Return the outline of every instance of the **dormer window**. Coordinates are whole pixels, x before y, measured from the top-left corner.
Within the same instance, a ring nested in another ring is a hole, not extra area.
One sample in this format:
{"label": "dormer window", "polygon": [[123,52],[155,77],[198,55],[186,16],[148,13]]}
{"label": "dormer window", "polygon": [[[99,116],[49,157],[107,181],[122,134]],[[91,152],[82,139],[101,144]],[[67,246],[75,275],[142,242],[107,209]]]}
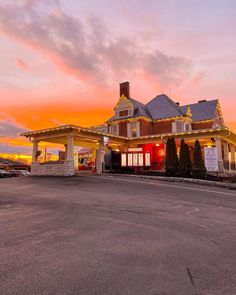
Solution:
{"label": "dormer window", "polygon": [[119,112],[119,117],[125,117],[129,115],[129,114],[128,110],[122,110],[120,111]]}

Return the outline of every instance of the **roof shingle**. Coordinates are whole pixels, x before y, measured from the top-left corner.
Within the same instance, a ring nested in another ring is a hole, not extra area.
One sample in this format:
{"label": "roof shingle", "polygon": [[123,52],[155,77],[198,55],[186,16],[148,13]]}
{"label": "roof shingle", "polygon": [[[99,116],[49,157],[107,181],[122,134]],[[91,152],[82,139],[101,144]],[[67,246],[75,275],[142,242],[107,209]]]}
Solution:
{"label": "roof shingle", "polygon": [[207,101],[203,101],[196,103],[183,106],[180,107],[183,113],[186,113],[188,108],[189,106],[192,114],[192,120],[194,121],[198,121],[205,120],[214,119],[218,102],[218,101],[216,98],[215,100]]}
{"label": "roof shingle", "polygon": [[177,117],[182,116],[183,114],[179,106],[166,95],[164,94],[160,95],[159,95],[152,99],[150,102],[146,104],[146,106],[150,113],[153,119],[153,120],[164,119],[164,118]]}

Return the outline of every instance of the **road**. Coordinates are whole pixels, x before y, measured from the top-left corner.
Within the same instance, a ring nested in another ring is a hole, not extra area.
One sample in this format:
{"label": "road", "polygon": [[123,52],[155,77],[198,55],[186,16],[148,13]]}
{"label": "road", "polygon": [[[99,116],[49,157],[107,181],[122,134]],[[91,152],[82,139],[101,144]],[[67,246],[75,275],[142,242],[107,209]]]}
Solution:
{"label": "road", "polygon": [[0,180],[0,295],[55,295],[114,295],[236,295],[236,229],[236,191],[197,185],[168,183],[114,176],[81,176],[77,177],[23,177]]}

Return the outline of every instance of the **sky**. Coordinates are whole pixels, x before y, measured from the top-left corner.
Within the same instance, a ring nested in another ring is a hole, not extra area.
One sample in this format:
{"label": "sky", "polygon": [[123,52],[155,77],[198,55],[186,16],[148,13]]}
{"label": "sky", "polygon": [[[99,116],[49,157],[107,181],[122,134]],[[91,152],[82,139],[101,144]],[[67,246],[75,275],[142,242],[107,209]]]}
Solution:
{"label": "sky", "polygon": [[158,94],[165,93],[175,101],[185,104],[196,102],[201,99],[219,98],[226,124],[236,130],[236,100],[236,0],[118,0],[0,0],[0,155],[31,155],[31,144],[19,136],[20,132],[66,124],[73,124],[87,126],[101,124],[111,116],[115,105],[119,98],[119,82],[130,81],[131,97],[146,103]]}

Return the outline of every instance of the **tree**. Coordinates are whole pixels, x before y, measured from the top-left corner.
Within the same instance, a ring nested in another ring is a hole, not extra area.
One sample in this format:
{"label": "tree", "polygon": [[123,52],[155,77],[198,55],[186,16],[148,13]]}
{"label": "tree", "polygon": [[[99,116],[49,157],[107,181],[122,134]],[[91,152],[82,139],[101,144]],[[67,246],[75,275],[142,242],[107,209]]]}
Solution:
{"label": "tree", "polygon": [[175,176],[177,172],[178,168],[178,158],[176,145],[175,140],[172,136],[171,138],[168,138],[166,145],[166,149],[165,166],[165,170],[167,175],[171,176]]}
{"label": "tree", "polygon": [[192,172],[192,163],[191,161],[189,147],[185,142],[183,138],[181,141],[180,151],[179,166],[179,170],[178,170],[180,175],[184,177],[190,177]]}
{"label": "tree", "polygon": [[202,155],[201,146],[199,140],[196,140],[194,146],[193,163],[193,174],[195,178],[203,179],[206,178],[207,172]]}

